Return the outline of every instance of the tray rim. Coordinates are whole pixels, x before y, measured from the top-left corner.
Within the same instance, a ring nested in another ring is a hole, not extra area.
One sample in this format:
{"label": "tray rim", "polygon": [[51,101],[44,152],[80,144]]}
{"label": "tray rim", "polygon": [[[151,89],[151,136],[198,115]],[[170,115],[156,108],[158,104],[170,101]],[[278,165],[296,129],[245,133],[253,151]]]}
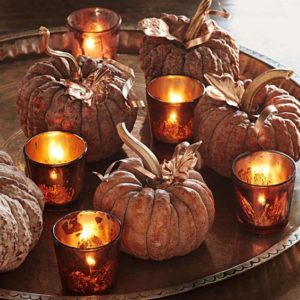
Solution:
{"label": "tray rim", "polygon": [[[242,263],[221,271],[195,280],[180,284],[162,288],[124,294],[108,294],[84,296],[66,296],[51,294],[42,294],[4,289],[0,288],[0,298],[7,299],[51,300],[58,299],[70,300],[74,299],[81,300],[102,300],[147,299],[155,299],[185,293],[201,287],[214,284],[236,276],[246,272],[274,258],[287,250],[300,241],[300,225],[295,230],[282,240],[276,243],[260,254]],[[243,54],[254,58],[271,68],[286,68],[285,66],[267,56],[248,48],[240,45],[240,50]],[[7,43],[13,45],[15,41],[30,38],[35,38],[40,34],[35,30],[21,32],[2,35],[0,37],[0,46]],[[50,29],[53,34],[63,34],[67,32],[66,27],[54,27]],[[290,80],[300,87],[300,76],[295,73]],[[127,28],[120,31],[133,32],[142,34],[141,30]],[[0,64],[6,62],[8,58],[0,59]],[[9,57],[13,60],[20,57],[18,55],[14,57]],[[33,54],[33,52],[27,54]]]}
{"label": "tray rim", "polygon": [[[286,66],[271,58],[261,53],[239,44],[239,48],[242,53],[251,57],[255,58],[261,62],[272,68],[289,68],[289,66]],[[23,39],[34,38],[40,35],[37,30],[29,30],[20,32],[12,33],[8,33],[0,36],[0,46],[5,43],[13,44],[11,43],[14,41]],[[63,34],[67,33],[67,28],[64,26],[60,26],[58,27],[48,27],[52,34]],[[143,35],[143,32],[138,29],[130,27],[132,26],[125,27],[126,28],[121,28],[120,32],[131,32]],[[294,73],[292,78],[290,80],[300,86],[300,74]],[[7,58],[0,57],[0,63],[6,62]],[[135,54],[132,52],[127,52],[130,54]],[[14,57],[9,58],[17,58],[18,56]],[[27,54],[31,54],[35,52],[33,52]],[[124,53],[123,51],[119,53]]]}

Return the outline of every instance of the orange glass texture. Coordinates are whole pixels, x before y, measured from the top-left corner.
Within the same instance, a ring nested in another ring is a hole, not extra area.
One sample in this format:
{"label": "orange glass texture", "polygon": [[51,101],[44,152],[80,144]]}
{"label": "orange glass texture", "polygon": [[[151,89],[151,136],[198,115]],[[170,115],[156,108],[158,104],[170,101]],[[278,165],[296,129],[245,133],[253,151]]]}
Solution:
{"label": "orange glass texture", "polygon": [[81,190],[83,181],[86,159],[87,146],[85,141],[80,137],[70,133],[58,131],[50,131],[36,135],[29,140],[24,147],[24,153],[26,164],[26,171],[29,177],[36,183],[43,193],[45,198],[45,203],[49,205],[64,205],[69,203],[77,198]]}
{"label": "orange glass texture", "polygon": [[27,143],[25,147],[25,151],[27,155],[30,159],[39,163],[51,165],[57,165],[69,163],[81,157],[85,153],[86,149],[86,145],[84,141],[78,136],[70,133],[57,131],[49,131],[37,135],[30,139]]}
{"label": "orange glass texture", "polygon": [[120,233],[120,224],[113,218],[109,215],[105,213],[94,211],[83,211],[75,214],[73,213],[65,217],[59,222],[56,224],[54,232],[56,238],[63,244],[67,246],[72,247],[83,249],[91,249],[106,245],[115,240]]}
{"label": "orange glass texture", "polygon": [[256,233],[271,233],[281,230],[288,223],[288,219],[294,186],[295,176],[295,164],[293,160],[284,154],[276,151],[258,151],[256,152],[243,154],[237,157],[234,161],[232,167],[237,205],[237,214],[239,223],[250,230]]}
{"label": "orange glass texture", "polygon": [[93,58],[115,58],[117,53],[119,38],[119,33],[121,22],[121,17],[116,13],[108,9],[97,7],[93,8],[86,8],[75,11],[70,14],[67,19],[67,26],[69,33],[72,53],[76,58],[80,55],[86,55]]}
{"label": "orange glass texture", "polygon": [[121,223],[114,215],[99,211],[79,211],[68,214],[58,221],[53,228],[53,237],[58,265],[62,284],[66,290],[76,294],[87,295],[98,294],[110,287],[113,283],[115,279],[118,266],[119,245],[121,234]]}
{"label": "orange glass texture", "polygon": [[152,132],[155,138],[160,141],[171,144],[176,144],[185,140],[190,140],[192,133],[192,126],[194,110],[195,106],[202,95],[204,90],[203,85],[198,81],[190,77],[178,75],[170,75],[166,76],[162,76],[154,79],[147,85],[147,100]]}

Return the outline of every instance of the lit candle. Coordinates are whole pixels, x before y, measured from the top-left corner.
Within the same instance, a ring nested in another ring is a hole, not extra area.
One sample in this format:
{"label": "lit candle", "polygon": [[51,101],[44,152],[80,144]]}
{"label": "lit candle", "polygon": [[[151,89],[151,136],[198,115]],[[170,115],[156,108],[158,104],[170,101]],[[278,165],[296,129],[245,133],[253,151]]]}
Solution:
{"label": "lit candle", "polygon": [[155,138],[160,141],[171,144],[176,144],[185,140],[190,140],[192,133],[192,125],[194,109],[197,102],[203,93],[204,87],[200,82],[187,76],[175,75],[157,77],[147,85],[147,99],[152,132]]}
{"label": "lit candle", "polygon": [[289,214],[293,191],[295,178],[295,164],[293,160],[284,154],[276,151],[260,151],[252,153],[246,153],[239,156],[235,159],[232,166],[238,212],[238,221],[247,228],[258,233],[269,233],[277,231],[285,227],[288,221]]}
{"label": "lit candle", "polygon": [[51,205],[64,205],[69,203],[78,197],[81,189],[84,175],[87,148],[86,143],[81,137],[70,133],[55,131],[44,132],[31,138],[24,147],[24,152],[26,164],[26,170],[30,178],[33,179],[44,194],[46,204]]}
{"label": "lit candle", "polygon": [[118,265],[118,260],[119,246],[121,234],[121,222],[113,215],[108,213],[97,211],[77,211],[69,214],[57,221],[53,228],[53,236],[57,260],[59,268],[62,284],[65,289],[83,295],[90,295],[100,293],[112,285],[115,279]]}
{"label": "lit candle", "polygon": [[119,39],[119,33],[121,22],[121,17],[116,13],[108,9],[96,7],[97,8],[86,8],[75,11],[68,16],[67,21],[67,27],[69,30],[72,54],[76,57],[80,55],[86,55],[93,58],[115,58],[117,51]]}

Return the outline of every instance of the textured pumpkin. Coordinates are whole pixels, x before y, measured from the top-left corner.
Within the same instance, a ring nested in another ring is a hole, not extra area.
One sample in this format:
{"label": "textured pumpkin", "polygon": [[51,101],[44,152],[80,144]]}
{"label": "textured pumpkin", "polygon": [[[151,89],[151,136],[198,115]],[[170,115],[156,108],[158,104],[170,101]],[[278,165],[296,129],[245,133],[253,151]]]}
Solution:
{"label": "textured pumpkin", "polygon": [[128,78],[128,73],[118,68],[119,64],[98,59],[91,59],[84,56],[79,57],[77,61],[70,54],[52,50],[48,47],[49,32],[46,28],[41,28],[46,53],[53,57],[49,60],[36,63],[30,68],[22,82],[17,101],[17,109],[19,114],[21,126],[26,136],[30,137],[38,133],[50,130],[62,130],[78,134],[86,139],[88,146],[88,161],[96,161],[107,157],[117,152],[122,144],[115,130],[115,125],[123,120],[127,125],[131,131],[136,119],[137,109],[130,106],[130,101],[136,99],[134,93],[130,91],[127,102],[123,95],[123,88]]}
{"label": "textured pumpkin", "polygon": [[43,195],[34,183],[15,167],[10,157],[7,153],[0,151],[0,272],[8,271],[17,268],[25,259],[30,251],[38,241],[42,231],[43,219],[42,217],[44,205]]}
{"label": "textured pumpkin", "polygon": [[292,157],[295,161],[299,161],[300,153],[300,106],[299,101],[285,91],[273,85],[266,85],[267,82],[277,79],[287,78],[291,75],[291,71],[281,70],[271,70],[262,74],[252,81],[248,80],[244,82],[240,81],[236,82],[228,75],[218,76],[211,74],[207,74],[205,79],[213,85],[206,88],[206,93],[198,103],[195,110],[193,134],[195,140],[201,140],[203,143],[201,147],[201,154],[206,164],[220,174],[224,176],[230,176],[231,170],[231,163],[234,158],[241,153],[248,151],[254,151],[262,149],[271,149],[280,151]]}
{"label": "textured pumpkin", "polygon": [[[208,18],[207,14],[211,1],[203,0],[200,5],[197,12],[192,20],[184,16],[180,16],[165,14],[158,20],[154,18],[141,20],[141,25],[144,29],[146,36],[144,37],[140,51],[141,67],[144,72],[147,81],[162,75],[177,74],[190,76],[203,82],[205,73],[209,72],[217,74],[229,73],[237,80],[239,72],[239,50],[237,45],[231,35],[222,29],[213,21]],[[187,46],[186,42],[201,38],[201,43],[193,47]],[[197,21],[198,29],[193,30]],[[170,34],[164,34],[167,30]],[[163,24],[160,20],[165,22]],[[200,7],[201,5],[206,7]]]}
{"label": "textured pumpkin", "polygon": [[[215,210],[213,196],[200,174],[194,168],[198,159],[196,153],[199,143],[192,145],[185,142],[176,147],[175,152],[172,159],[160,165],[152,153],[150,160],[154,161],[154,167],[148,165],[149,157],[145,159],[133,158],[126,159],[119,168],[104,179],[97,189],[94,198],[94,208],[111,212],[120,218],[124,224],[121,247],[124,252],[143,259],[163,260],[178,256],[185,255],[199,247],[206,237],[208,231],[214,220]],[[157,174],[154,179],[144,167],[151,170],[151,174]],[[124,138],[123,132],[119,124],[118,130]]]}

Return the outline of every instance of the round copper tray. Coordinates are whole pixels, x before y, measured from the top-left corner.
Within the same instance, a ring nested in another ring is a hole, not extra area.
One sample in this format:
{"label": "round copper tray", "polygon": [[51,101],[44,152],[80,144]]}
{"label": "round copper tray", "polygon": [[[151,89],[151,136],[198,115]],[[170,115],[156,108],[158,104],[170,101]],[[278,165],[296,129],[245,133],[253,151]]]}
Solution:
{"label": "round copper tray", "polygon": [[[107,160],[89,165],[86,175],[84,189],[78,202],[64,210],[46,210],[44,214],[44,231],[38,244],[25,261],[17,270],[0,274],[0,298],[13,299],[123,299],[143,299],[158,298],[185,292],[203,286],[212,284],[243,273],[273,258],[299,241],[300,237],[299,221],[300,209],[299,193],[300,179],[298,175],[289,225],[282,232],[264,237],[253,235],[243,230],[237,225],[234,210],[234,199],[230,180],[222,178],[209,169],[203,169],[203,174],[215,197],[217,213],[215,222],[205,242],[194,252],[184,257],[179,257],[163,262],[145,261],[137,259],[122,253],[118,277],[115,286],[104,295],[92,297],[76,297],[66,295],[61,287],[50,232],[53,223],[61,216],[72,210],[91,208],[91,202],[93,194],[99,182],[93,171],[103,172],[110,163],[127,155],[133,155],[125,146],[122,152]],[[21,79],[30,65],[40,59],[38,46],[39,38],[36,32],[25,33],[2,37],[0,41],[0,145],[11,154],[19,166],[23,168],[23,159],[21,149],[26,139],[20,129],[15,107],[16,93]],[[135,89],[139,97],[144,98],[144,78],[139,66],[138,51],[142,36],[141,32],[137,31],[123,30],[121,34],[119,61],[125,63],[134,68],[136,76]],[[242,76],[251,78],[267,69],[275,67],[283,67],[277,63],[251,50],[241,47],[240,59]],[[161,159],[171,154],[172,148],[151,142],[151,137],[145,112],[141,111],[135,126],[134,134],[153,149]],[[67,49],[68,39],[64,28],[57,28],[52,30],[52,47],[59,49]],[[296,97],[300,99],[300,81],[298,77],[284,83],[283,87]]]}

